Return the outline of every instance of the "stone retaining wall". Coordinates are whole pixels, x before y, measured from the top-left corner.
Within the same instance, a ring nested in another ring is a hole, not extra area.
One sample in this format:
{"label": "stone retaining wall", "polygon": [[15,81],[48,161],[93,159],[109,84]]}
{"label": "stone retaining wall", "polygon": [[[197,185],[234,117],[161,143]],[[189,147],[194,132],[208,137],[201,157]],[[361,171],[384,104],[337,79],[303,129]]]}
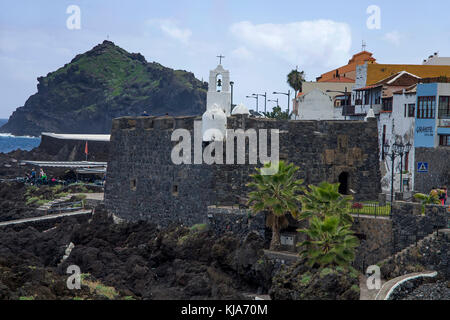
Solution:
{"label": "stone retaining wall", "polygon": [[449,280],[450,278],[450,230],[446,229],[433,234],[418,242],[417,246],[411,246],[396,255],[389,258],[379,263],[382,277],[386,279],[392,279],[410,273],[428,271],[438,271],[438,278]]}
{"label": "stone retaining wall", "polygon": [[434,232],[435,230],[445,228],[447,227],[447,223],[448,215],[445,207],[441,206],[431,205],[426,206],[425,213],[426,214],[422,215],[422,204],[406,202],[394,202],[392,218],[393,220],[394,252],[398,252],[407,247],[413,244]]}
{"label": "stone retaining wall", "polygon": [[367,267],[376,263],[381,260],[386,258],[392,255],[393,249],[392,242],[393,244],[393,229],[392,220],[379,218],[377,219],[370,217],[355,217],[352,229],[353,229],[360,240],[360,245],[357,250],[355,256],[354,267],[362,271],[364,271]]}

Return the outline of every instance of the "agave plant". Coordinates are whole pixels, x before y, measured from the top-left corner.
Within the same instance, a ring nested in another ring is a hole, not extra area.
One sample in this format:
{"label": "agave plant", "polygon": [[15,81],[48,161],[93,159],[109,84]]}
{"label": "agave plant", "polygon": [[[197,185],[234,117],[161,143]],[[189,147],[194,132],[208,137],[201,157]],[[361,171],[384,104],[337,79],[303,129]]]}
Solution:
{"label": "agave plant", "polygon": [[[303,180],[296,178],[296,172],[300,169],[292,164],[287,164],[283,161],[279,161],[278,166],[278,172],[273,175],[261,175],[261,169],[256,169],[257,173],[250,176],[253,181],[247,185],[256,190],[249,193],[249,204],[254,214],[263,212],[267,212],[266,224],[272,231],[272,238],[270,248],[275,251],[280,245],[280,231],[288,225],[286,214],[297,215],[299,208],[299,194],[303,189]],[[267,163],[264,167],[271,168],[271,163]]]}
{"label": "agave plant", "polygon": [[333,215],[337,215],[345,223],[351,223],[353,219],[349,212],[350,204],[352,200],[352,196],[344,196],[339,193],[339,184],[331,184],[327,182],[323,182],[318,186],[310,185],[308,186],[309,190],[306,190],[304,196],[301,197],[302,209],[299,219],[309,218],[313,216],[316,216],[324,218]]}
{"label": "agave plant", "polygon": [[414,195],[414,199],[415,198],[421,202],[422,206],[422,214],[426,213],[425,212],[425,207],[426,205],[435,204],[441,204],[441,201],[440,203],[438,192],[433,192],[433,191],[429,193],[431,194],[426,194],[418,193]]}
{"label": "agave plant", "polygon": [[303,229],[297,230],[308,235],[309,240],[297,244],[305,249],[300,253],[307,259],[310,266],[317,264],[322,267],[329,266],[349,266],[354,259],[355,255],[355,249],[359,244],[358,240],[350,229],[351,224],[341,224],[341,219],[337,216],[327,216],[323,219],[319,217],[315,216],[310,219],[310,225],[308,229]]}

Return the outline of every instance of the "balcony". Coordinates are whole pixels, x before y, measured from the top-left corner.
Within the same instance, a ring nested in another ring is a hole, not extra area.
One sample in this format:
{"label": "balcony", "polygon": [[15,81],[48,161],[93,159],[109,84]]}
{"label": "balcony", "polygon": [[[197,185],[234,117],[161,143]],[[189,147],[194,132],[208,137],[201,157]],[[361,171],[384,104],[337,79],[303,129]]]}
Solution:
{"label": "balcony", "polygon": [[355,106],[349,105],[346,105],[342,106],[342,115],[345,116],[350,116],[355,115]]}
{"label": "balcony", "polygon": [[450,127],[450,117],[447,119],[439,119],[439,123],[438,126],[441,127]]}

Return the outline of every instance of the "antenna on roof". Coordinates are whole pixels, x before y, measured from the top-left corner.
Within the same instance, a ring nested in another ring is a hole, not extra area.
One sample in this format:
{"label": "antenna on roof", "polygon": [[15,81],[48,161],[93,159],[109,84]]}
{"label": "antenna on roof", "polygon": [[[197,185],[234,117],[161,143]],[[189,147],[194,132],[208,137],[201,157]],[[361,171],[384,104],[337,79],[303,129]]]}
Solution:
{"label": "antenna on roof", "polygon": [[366,43],[363,39],[362,44],[362,51],[366,51]]}

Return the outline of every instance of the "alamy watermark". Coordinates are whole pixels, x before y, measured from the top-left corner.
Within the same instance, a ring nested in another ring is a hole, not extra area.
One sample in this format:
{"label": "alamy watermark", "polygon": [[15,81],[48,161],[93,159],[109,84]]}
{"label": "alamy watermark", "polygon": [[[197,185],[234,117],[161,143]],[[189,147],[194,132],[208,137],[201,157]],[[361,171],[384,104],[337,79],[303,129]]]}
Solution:
{"label": "alamy watermark", "polygon": [[366,272],[367,278],[366,283],[368,290],[380,290],[381,288],[381,272],[380,267],[376,265],[373,265],[368,267]]}
{"label": "alamy watermark", "polygon": [[66,19],[66,27],[70,30],[80,30],[81,28],[81,10],[79,6],[75,5],[71,5],[67,7],[66,12],[66,13],[71,15]]}
{"label": "alamy watermark", "polygon": [[[171,138],[171,142],[178,142],[172,150],[171,155],[172,162],[177,165],[186,164],[206,164],[210,165],[215,164],[219,165],[224,164],[230,165],[237,164],[242,165],[246,164],[246,141],[248,141],[248,164],[258,165],[258,156],[261,164],[271,163],[270,167],[262,169],[261,174],[266,175],[273,175],[278,172],[279,152],[279,129],[273,129],[269,130],[265,129],[249,129],[245,131],[241,129],[227,129],[223,131],[216,129],[209,129],[202,133],[202,126],[200,122],[194,122],[194,151],[192,160],[192,141],[191,132],[186,129],[177,129],[173,131]],[[204,147],[203,143],[204,137],[209,137],[213,140]],[[268,153],[268,131],[270,131],[271,138],[270,149],[270,157]],[[225,145],[226,155],[224,160],[224,143]],[[235,149],[235,141],[237,141],[237,146]]]}
{"label": "alamy watermark", "polygon": [[371,5],[367,8],[366,13],[371,16],[369,16],[366,22],[366,25],[369,30],[377,30],[381,29],[381,9],[379,6],[375,5]]}
{"label": "alamy watermark", "polygon": [[75,289],[80,290],[81,288],[81,270],[79,266],[75,265],[70,265],[67,269],[67,274],[70,274],[66,282],[67,286],[68,289],[71,290]]}

